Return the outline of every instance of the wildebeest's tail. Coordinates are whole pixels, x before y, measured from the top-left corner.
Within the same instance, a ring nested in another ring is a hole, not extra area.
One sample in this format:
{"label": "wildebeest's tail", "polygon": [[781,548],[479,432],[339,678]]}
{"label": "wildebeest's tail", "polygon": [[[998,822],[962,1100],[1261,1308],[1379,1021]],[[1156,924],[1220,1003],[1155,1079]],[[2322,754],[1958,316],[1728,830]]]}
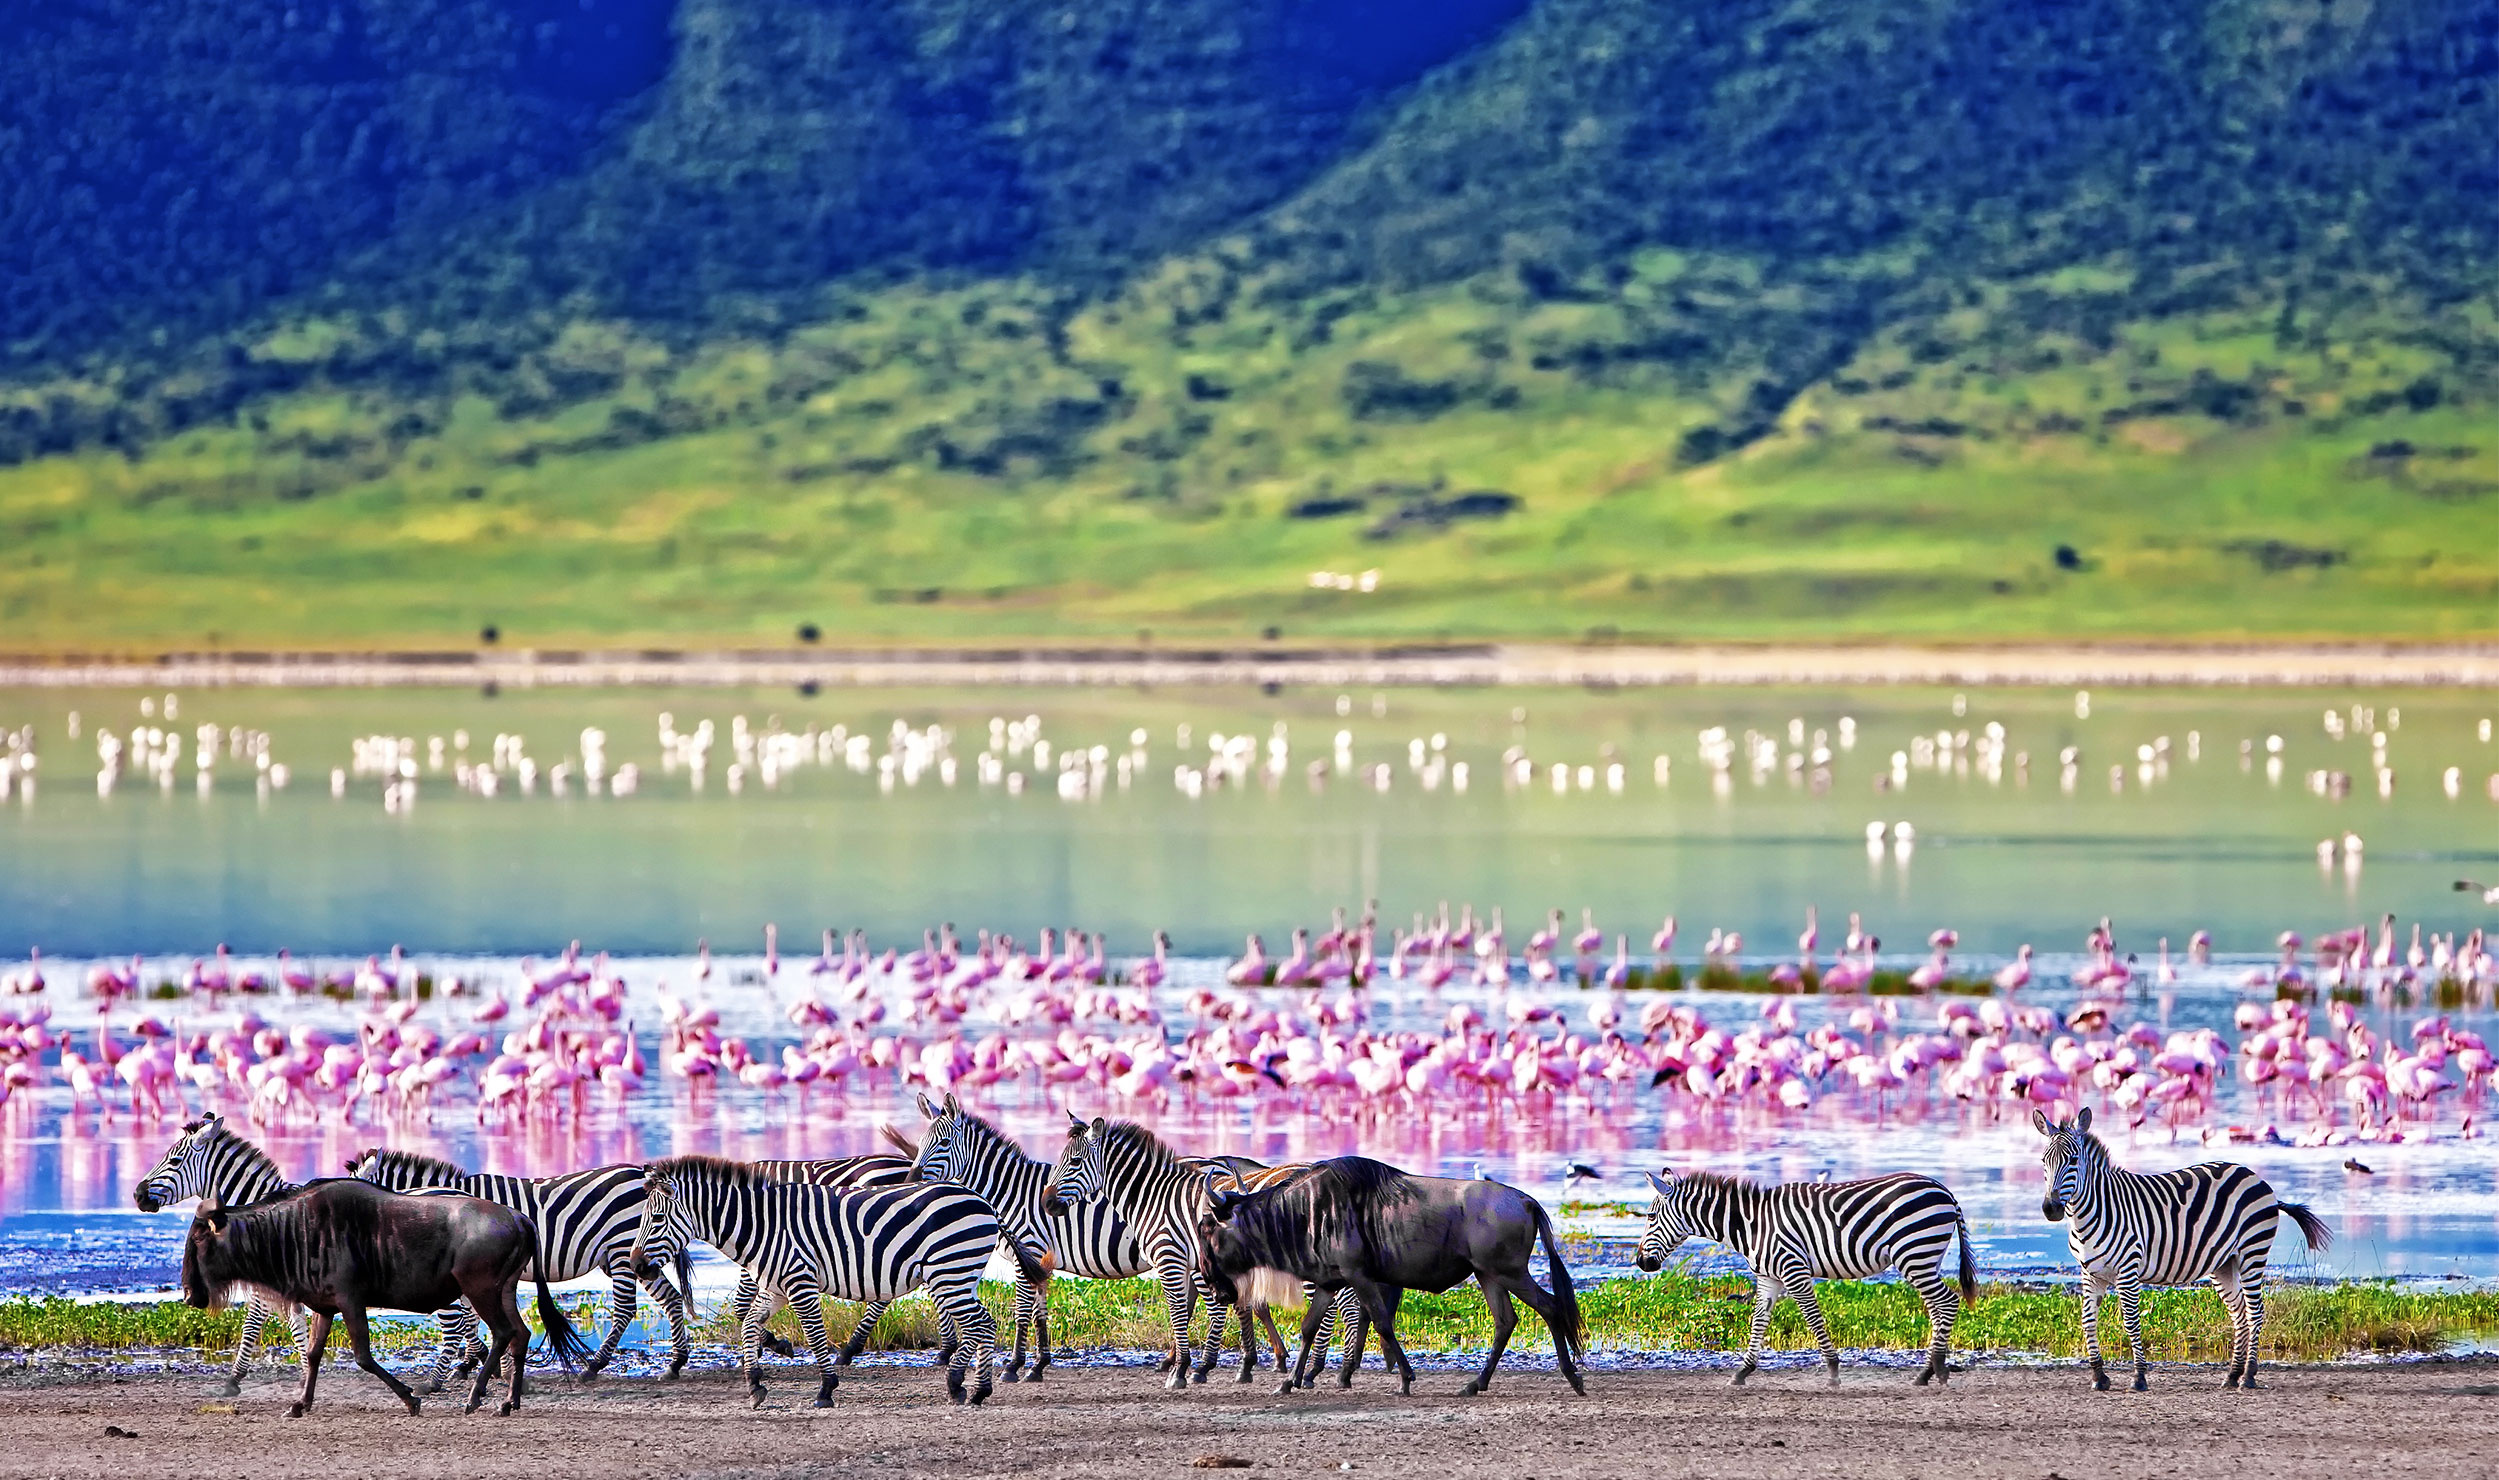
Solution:
{"label": "wildebeest's tail", "polygon": [[1575,1356],[1584,1356],[1584,1326],[1572,1279],[1562,1255],[1550,1219],[1540,1204],[1530,1197],[1529,1201],[1536,1214],[1538,1232],[1548,1257],[1551,1291],[1559,1319],[1555,1324],[1555,1335],[1568,1343]]}
{"label": "wildebeest's tail", "polygon": [[2300,1230],[2310,1251],[2323,1251],[2331,1243],[2331,1232],[2319,1217],[2305,1204],[2282,1201],[2277,1205],[2280,1212],[2290,1217]]}

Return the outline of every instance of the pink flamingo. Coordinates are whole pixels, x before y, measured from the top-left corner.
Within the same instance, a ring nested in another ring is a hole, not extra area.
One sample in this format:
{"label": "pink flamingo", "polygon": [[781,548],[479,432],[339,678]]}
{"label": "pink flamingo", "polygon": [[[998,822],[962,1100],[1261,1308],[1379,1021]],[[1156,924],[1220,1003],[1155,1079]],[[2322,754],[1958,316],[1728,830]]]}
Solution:
{"label": "pink flamingo", "polygon": [[1226,981],[1237,986],[1250,986],[1265,985],[1268,973],[1268,962],[1261,937],[1255,933],[1248,935],[1244,955],[1226,970]]}

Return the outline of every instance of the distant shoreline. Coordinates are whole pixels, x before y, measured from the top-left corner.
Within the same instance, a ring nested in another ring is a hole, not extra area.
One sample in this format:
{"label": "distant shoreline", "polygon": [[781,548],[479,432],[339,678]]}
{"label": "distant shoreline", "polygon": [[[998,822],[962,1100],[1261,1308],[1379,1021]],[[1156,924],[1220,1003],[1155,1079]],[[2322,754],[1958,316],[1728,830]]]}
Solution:
{"label": "distant shoreline", "polygon": [[730,686],[852,688],[970,685],[1059,687],[1324,685],[1423,686],[1944,685],[2050,687],[2499,687],[2499,644],[2008,643],[1988,646],[1713,644],[1663,646],[1478,643],[1347,644],[1333,647],[1122,646],[1046,643],[938,649],[663,649],[172,652],[152,656],[0,653],[0,687],[485,687],[520,689],[631,686]]}

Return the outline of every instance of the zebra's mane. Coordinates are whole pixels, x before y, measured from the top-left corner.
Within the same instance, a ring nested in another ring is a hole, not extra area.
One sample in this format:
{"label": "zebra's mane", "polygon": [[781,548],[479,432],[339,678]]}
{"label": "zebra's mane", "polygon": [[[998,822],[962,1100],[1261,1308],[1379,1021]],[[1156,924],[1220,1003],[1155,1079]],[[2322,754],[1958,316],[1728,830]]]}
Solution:
{"label": "zebra's mane", "polygon": [[1182,1163],[1179,1154],[1143,1125],[1127,1120],[1112,1120],[1107,1122],[1100,1133],[1106,1155],[1124,1152],[1135,1156],[1151,1170],[1178,1169]]}
{"label": "zebra's mane", "polygon": [[407,1150],[378,1149],[373,1153],[377,1162],[420,1175],[452,1182],[464,1181],[473,1175],[470,1171],[446,1159]]}
{"label": "zebra's mane", "polygon": [[247,1175],[259,1172],[275,1185],[284,1186],[290,1182],[273,1158],[254,1142],[230,1128],[222,1118],[212,1115],[190,1123],[185,1128],[185,1139],[196,1138],[196,1143],[205,1151],[222,1146],[237,1160],[237,1170]]}
{"label": "zebra's mane", "polygon": [[1695,1171],[1684,1175],[1678,1182],[1679,1189],[1687,1187],[1705,1191],[1749,1192],[1762,1190],[1761,1184],[1737,1175],[1707,1171]]}
{"label": "zebra's mane", "polygon": [[686,1154],[647,1162],[644,1167],[646,1177],[672,1177],[685,1174],[739,1188],[777,1188],[791,1185],[774,1176],[767,1168],[758,1164],[703,1154]]}
{"label": "zebra's mane", "polygon": [[955,1113],[956,1132],[975,1147],[999,1147],[1026,1161],[1036,1161],[1021,1146],[987,1120],[966,1110],[958,1109]]}

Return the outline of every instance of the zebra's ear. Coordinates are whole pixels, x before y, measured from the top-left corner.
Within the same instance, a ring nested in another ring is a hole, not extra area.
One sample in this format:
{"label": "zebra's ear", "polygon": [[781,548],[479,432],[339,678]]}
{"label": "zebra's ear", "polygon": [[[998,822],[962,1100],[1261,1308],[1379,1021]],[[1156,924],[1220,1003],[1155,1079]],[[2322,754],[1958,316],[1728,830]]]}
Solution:
{"label": "zebra's ear", "polygon": [[923,1091],[916,1095],[917,1107],[926,1119],[933,1121],[940,1118],[940,1111]]}
{"label": "zebra's ear", "polygon": [[1102,1117],[1096,1117],[1090,1124],[1089,1129],[1090,1133],[1097,1137],[1107,1132],[1107,1119]]}
{"label": "zebra's ear", "polygon": [[2044,1108],[2034,1108],[2032,1120],[2035,1129],[2045,1137],[2054,1137],[2058,1130],[2046,1114]]}
{"label": "zebra's ear", "polygon": [[1646,1173],[1647,1180],[1655,1192],[1660,1196],[1666,1196],[1671,1190],[1673,1185],[1669,1178],[1657,1172]]}
{"label": "zebra's ear", "polygon": [[962,1112],[957,1096],[950,1090],[946,1095],[943,1103],[946,1114],[951,1115],[958,1115]]}
{"label": "zebra's ear", "polygon": [[2090,1129],[2094,1113],[2090,1107],[2086,1106],[2079,1110],[2074,1122],[2074,1128],[2078,1131],[2087,1133]]}
{"label": "zebra's ear", "polygon": [[1067,1111],[1070,1123],[1070,1136],[1084,1133],[1088,1128],[1086,1122],[1073,1111]]}

